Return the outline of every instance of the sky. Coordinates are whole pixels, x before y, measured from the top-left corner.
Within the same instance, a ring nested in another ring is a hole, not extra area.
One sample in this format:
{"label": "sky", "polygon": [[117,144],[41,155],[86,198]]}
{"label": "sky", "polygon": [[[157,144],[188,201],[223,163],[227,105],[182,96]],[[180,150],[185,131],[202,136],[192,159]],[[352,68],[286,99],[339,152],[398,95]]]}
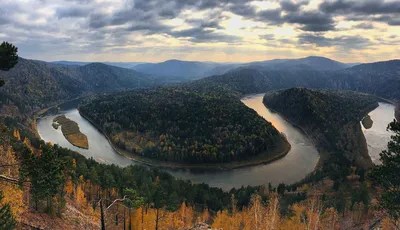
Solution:
{"label": "sky", "polygon": [[344,62],[370,62],[400,58],[400,0],[275,0],[263,1],[241,0],[0,0],[0,41],[8,41],[18,46],[20,57],[49,61],[62,60],[87,61],[142,62],[158,62],[170,59],[225,62],[245,62],[267,60],[278,58],[296,58],[310,56],[323,56]]}

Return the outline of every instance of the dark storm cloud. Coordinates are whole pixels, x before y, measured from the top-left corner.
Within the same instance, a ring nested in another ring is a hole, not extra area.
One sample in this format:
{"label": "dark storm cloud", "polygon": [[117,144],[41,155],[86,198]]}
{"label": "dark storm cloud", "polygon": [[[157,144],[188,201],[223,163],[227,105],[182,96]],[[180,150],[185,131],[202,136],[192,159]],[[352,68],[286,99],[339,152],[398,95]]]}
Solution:
{"label": "dark storm cloud", "polygon": [[[380,17],[373,18],[373,20],[381,22],[384,22],[388,24],[388,25],[395,26],[400,26],[400,15],[395,16],[384,15],[382,16],[378,16]],[[400,14],[400,12],[398,13]]]}
{"label": "dark storm cloud", "polygon": [[214,19],[208,20],[206,21],[198,19],[187,19],[189,20],[184,20],[188,23],[194,26],[194,27],[205,28],[219,29],[223,29],[224,28],[220,25],[218,20]]}
{"label": "dark storm cloud", "polygon": [[108,21],[107,15],[101,14],[102,13],[98,13],[94,14],[91,14],[89,20],[89,27],[96,29],[104,27],[108,25],[109,24]]}
{"label": "dark storm cloud", "polygon": [[130,26],[125,30],[128,31],[146,31],[146,34],[151,34],[167,32],[167,31],[171,28],[157,23],[139,22]]}
{"label": "dark storm cloud", "polygon": [[323,12],[330,14],[340,15],[345,16],[347,20],[351,20],[360,21],[369,20],[381,22],[394,26],[400,25],[400,1],[371,0],[361,1],[337,0],[323,2],[319,5],[319,9]]}
{"label": "dark storm cloud", "polygon": [[306,11],[302,12],[298,12],[286,15],[285,20],[286,22],[294,24],[299,24],[301,29],[305,31],[319,32],[324,31],[334,30],[335,26],[334,21],[331,16],[317,11],[311,11],[309,12]]}
{"label": "dark storm cloud", "polygon": [[203,28],[190,28],[192,29],[188,29],[179,31],[175,31],[169,32],[170,35],[176,38],[187,38],[191,41],[196,42],[224,42],[228,43],[237,42],[241,40],[240,37],[219,33],[211,30],[207,30]]}
{"label": "dark storm cloud", "polygon": [[88,16],[91,10],[92,9],[81,7],[75,7],[67,8],[61,7],[63,8],[59,8],[56,10],[56,14],[58,18],[75,18],[84,17]]}
{"label": "dark storm cloud", "polygon": [[275,9],[271,10],[265,10],[258,12],[257,17],[258,21],[264,22],[264,23],[272,25],[280,24],[284,22],[284,20],[281,15],[282,12],[281,9]]}
{"label": "dark storm cloud", "polygon": [[299,10],[302,5],[307,5],[308,3],[307,1],[303,1],[296,3],[290,0],[284,0],[280,2],[281,9],[290,12],[295,12]]}
{"label": "dark storm cloud", "polygon": [[227,7],[226,6],[226,10],[233,13],[234,14],[245,17],[246,18],[251,18],[255,17],[256,13],[256,11],[255,7],[254,7],[247,2],[248,3],[240,4],[232,4]]}
{"label": "dark storm cloud", "polygon": [[364,30],[374,29],[374,27],[372,23],[371,23],[364,22],[360,23],[354,26],[353,28],[360,29],[366,29]]}
{"label": "dark storm cloud", "polygon": [[338,0],[332,1],[325,1],[320,4],[319,8],[323,11],[329,13],[356,13],[368,15],[373,14],[383,14],[400,13],[400,2],[398,1],[371,0],[360,1]]}
{"label": "dark storm cloud", "polygon": [[337,47],[348,50],[357,49],[363,49],[373,44],[369,39],[358,36],[341,36],[332,38],[328,38],[322,35],[308,34],[303,34],[298,37],[298,43],[302,45],[315,45],[318,47]]}
{"label": "dark storm cloud", "polygon": [[[247,19],[261,22],[267,25],[279,25],[286,23],[298,25],[298,28],[304,31],[308,31],[317,32],[335,30],[334,22],[331,15],[322,12],[314,11],[302,11],[301,7],[308,4],[308,1],[295,2],[287,0],[280,0],[280,8],[257,11],[255,7],[249,3],[253,1],[227,0],[175,0],[171,1],[155,0],[137,0],[132,4],[124,9],[117,11],[110,15],[95,14],[89,17],[89,26],[95,29],[103,27],[115,25],[125,25],[133,29],[144,30],[144,26],[136,25],[140,22],[145,21],[155,25],[147,28],[151,33],[166,32],[167,28],[163,27],[161,21],[163,19],[168,19],[177,18],[184,9],[189,9],[195,11],[207,10],[221,15],[225,11],[241,16]],[[202,19],[204,22],[191,24],[193,27],[222,29],[216,21],[220,21],[220,19],[216,20],[215,16],[209,15]]]}

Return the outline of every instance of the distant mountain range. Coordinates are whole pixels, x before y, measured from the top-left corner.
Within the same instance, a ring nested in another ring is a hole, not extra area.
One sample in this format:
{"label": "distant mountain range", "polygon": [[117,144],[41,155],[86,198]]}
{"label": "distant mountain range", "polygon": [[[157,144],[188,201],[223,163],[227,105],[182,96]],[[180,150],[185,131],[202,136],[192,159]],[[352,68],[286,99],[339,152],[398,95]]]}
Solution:
{"label": "distant mountain range", "polygon": [[[244,94],[251,93],[262,93],[270,90],[302,86],[304,87],[354,90],[372,94],[391,99],[400,99],[400,61],[396,60],[383,62],[357,65],[349,68],[347,64],[320,57],[306,57],[308,58],[276,60],[243,64],[203,62],[192,62],[175,60],[154,64],[139,64],[132,69],[113,66],[101,63],[92,63],[84,65],[80,61],[77,65],[72,62],[61,62],[51,63],[20,58],[18,64],[8,72],[0,72],[0,78],[6,79],[6,85],[0,89],[1,100],[0,104],[13,105],[24,111],[34,111],[57,102],[92,93],[99,93],[138,88],[146,88],[160,85],[185,82],[198,79],[190,84],[195,87],[204,88],[217,85],[214,89],[223,89],[219,86]],[[215,76],[203,78],[205,76],[213,75],[215,72]]]}
{"label": "distant mountain range", "polygon": [[353,65],[351,64],[347,64],[336,61],[324,57],[312,56],[308,56],[310,57],[295,59],[276,59],[268,61],[258,62],[253,62],[246,65],[244,67],[262,70],[306,70],[327,71],[331,71],[344,69]]}
{"label": "distant mountain range", "polygon": [[133,69],[145,73],[158,76],[172,76],[185,78],[187,80],[191,80],[213,75],[221,75],[238,68],[247,68],[259,70],[303,70],[326,71],[332,71],[344,69],[355,65],[357,64],[346,64],[323,57],[311,56],[310,57],[295,59],[277,59],[259,62],[243,63],[225,63],[203,62],[196,62],[175,60],[171,60],[160,63],[149,63],[136,65]]}
{"label": "distant mountain range", "polygon": [[217,67],[225,65],[225,64],[206,62],[183,61],[179,60],[169,60],[164,62],[158,63],[151,63],[141,64],[132,68],[140,72],[159,76],[163,76],[180,77],[186,79],[194,79],[204,77],[206,73]]}
{"label": "distant mountain range", "polygon": [[[356,64],[346,64],[323,57],[311,56],[310,57],[295,59],[277,59],[259,62],[243,63],[227,63],[205,62],[192,61],[170,60],[164,62],[156,63],[125,62],[104,62],[104,64],[112,65],[125,68],[128,68],[160,78],[170,78],[171,81],[176,82],[193,80],[214,75],[221,75],[238,68],[248,68],[260,70],[304,70],[327,71],[331,71],[344,69],[352,66]],[[90,64],[87,62],[79,62],[57,61],[52,63],[60,65],[83,65]]]}
{"label": "distant mountain range", "polygon": [[276,89],[282,89],[296,87],[321,88],[329,89],[348,90],[363,92],[390,99],[400,100],[400,60],[391,60],[391,61],[363,64],[344,69],[328,71],[319,71],[311,69],[262,69],[252,66],[239,68],[222,75],[208,77],[195,82],[195,84],[204,85],[219,84],[244,94],[261,93]]}
{"label": "distant mountain range", "polygon": [[[113,66],[124,68],[132,68],[137,65],[145,63],[143,62],[101,62],[101,63]],[[63,61],[58,61],[50,62],[50,63],[59,65],[72,66],[82,66],[93,63],[94,62],[85,62],[69,61],[65,61],[61,60]]]}

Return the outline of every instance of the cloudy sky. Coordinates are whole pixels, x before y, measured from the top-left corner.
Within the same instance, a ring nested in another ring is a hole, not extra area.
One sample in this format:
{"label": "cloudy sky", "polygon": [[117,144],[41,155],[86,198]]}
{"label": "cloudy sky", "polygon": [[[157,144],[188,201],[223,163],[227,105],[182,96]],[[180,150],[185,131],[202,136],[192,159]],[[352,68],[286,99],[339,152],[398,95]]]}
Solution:
{"label": "cloudy sky", "polygon": [[278,58],[294,58],[315,55],[323,56],[346,62],[369,62],[400,58],[400,0],[331,0],[327,1],[317,0],[274,0],[262,1],[240,0],[0,0],[0,38],[18,45],[20,56],[33,59],[48,60],[111,61],[137,61],[156,62],[171,59],[229,62],[245,62]]}

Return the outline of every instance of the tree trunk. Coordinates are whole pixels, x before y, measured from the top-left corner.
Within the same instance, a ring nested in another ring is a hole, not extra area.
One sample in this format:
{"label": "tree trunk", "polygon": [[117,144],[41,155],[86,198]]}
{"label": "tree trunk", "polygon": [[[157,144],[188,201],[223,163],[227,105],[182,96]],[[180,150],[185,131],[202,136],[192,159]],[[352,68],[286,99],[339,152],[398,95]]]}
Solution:
{"label": "tree trunk", "polygon": [[142,212],[141,221],[142,225],[140,226],[142,226],[141,229],[143,230],[144,220],[144,207],[142,207]]}
{"label": "tree trunk", "polygon": [[124,230],[126,230],[126,210],[124,206]]}
{"label": "tree trunk", "polygon": [[128,227],[129,225],[129,230],[132,230],[132,224],[131,220],[132,222],[131,217],[131,208],[129,208],[129,213],[128,211],[129,215],[129,222]]}
{"label": "tree trunk", "polygon": [[105,230],[105,222],[104,217],[103,206],[103,202],[101,198],[100,200],[100,204],[101,218],[101,229],[104,230]]}
{"label": "tree trunk", "polygon": [[159,215],[159,210],[157,207],[156,212],[156,229],[154,230],[158,230]]}

